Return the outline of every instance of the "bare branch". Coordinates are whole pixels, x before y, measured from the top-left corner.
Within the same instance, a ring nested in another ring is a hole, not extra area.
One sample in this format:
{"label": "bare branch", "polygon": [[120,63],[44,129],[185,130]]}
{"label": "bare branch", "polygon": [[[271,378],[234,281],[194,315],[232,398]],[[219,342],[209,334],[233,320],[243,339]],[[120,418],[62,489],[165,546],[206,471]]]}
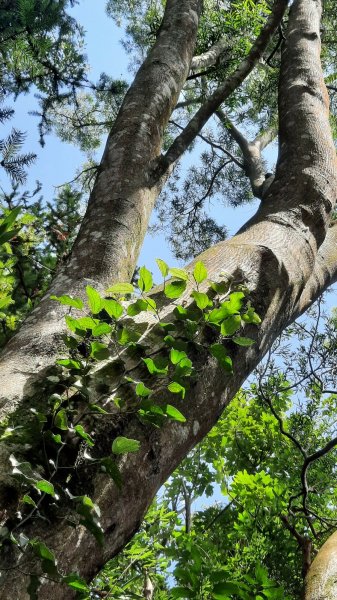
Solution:
{"label": "bare branch", "polygon": [[199,96],[195,98],[193,98],[179,102],[177,104],[174,110],[175,110],[187,107],[192,106],[196,104],[200,104],[204,100],[204,96]]}
{"label": "bare branch", "polygon": [[263,151],[268,145],[274,141],[278,134],[278,129],[275,125],[275,127],[270,127],[265,131],[260,134],[254,139],[252,143],[257,145],[258,144],[259,144],[260,150]]}
{"label": "bare branch", "polygon": [[193,57],[191,64],[191,70],[193,71],[198,70],[212,66],[216,64],[225,52],[230,50],[231,48],[227,37],[223,37],[217,42],[208,50],[204,53],[200,55]]}
{"label": "bare branch", "polygon": [[265,171],[265,167],[261,152],[275,136],[275,130],[268,130],[256,138],[250,143],[242,133],[225,113],[220,108],[215,112],[221,122],[227,129],[231,136],[239,146],[244,158],[243,168],[247,177],[249,178],[254,195],[258,198],[262,199],[268,189],[272,179],[268,178]]}
{"label": "bare branch", "polygon": [[[213,149],[217,149],[222,151],[224,153],[238,166],[242,169],[244,168],[244,164],[234,155],[229,151],[219,144],[215,142],[207,137],[199,133],[197,137],[198,137],[213,148]],[[168,122],[172,124],[175,126],[180,129],[184,128],[177,123],[171,120]]]}

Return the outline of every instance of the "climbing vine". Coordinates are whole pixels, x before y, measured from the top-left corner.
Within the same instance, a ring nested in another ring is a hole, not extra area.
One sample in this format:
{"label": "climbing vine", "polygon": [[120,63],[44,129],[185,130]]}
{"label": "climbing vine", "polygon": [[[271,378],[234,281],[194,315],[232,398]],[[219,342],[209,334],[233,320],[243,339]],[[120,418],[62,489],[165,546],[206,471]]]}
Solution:
{"label": "climbing vine", "polygon": [[[30,598],[36,598],[41,576],[61,581],[80,592],[88,592],[88,585],[75,573],[64,575],[59,572],[55,555],[41,540],[28,538],[22,531],[22,525],[36,518],[52,520],[61,505],[69,506],[73,526],[82,525],[93,534],[100,545],[104,542],[98,505],[86,494],[80,493],[76,473],[81,462],[104,473],[120,488],[124,483],[119,467],[119,456],[139,451],[141,441],[120,435],[114,436],[108,453],[96,448],[96,419],[113,418],[117,420],[134,416],[145,426],[160,428],[169,420],[185,423],[184,397],[196,377],[193,360],[196,353],[204,353],[206,358],[213,357],[230,376],[234,371],[228,344],[250,347],[255,341],[243,335],[245,324],[259,324],[260,320],[249,298],[249,290],[241,283],[224,276],[220,282],[210,281],[205,265],[201,262],[196,263],[192,272],[177,268],[170,268],[163,260],[156,260],[164,280],[160,288],[154,286],[152,274],[146,267],[140,268],[138,284],[118,283],[101,293],[88,284],[85,299],[66,295],[50,297],[66,309],[65,321],[69,331],[62,337],[68,355],[57,360],[54,368],[46,377],[44,392],[47,398],[38,410],[30,407],[26,424],[3,423],[0,440],[14,449],[10,457],[12,477],[17,481],[18,507],[16,515],[1,531],[2,544],[14,544],[19,552],[18,567],[31,551],[39,560],[40,572],[30,574]],[[116,385],[107,395],[103,379],[100,398],[93,394],[91,383],[95,373],[106,363],[113,364],[118,375]],[[157,345],[149,346],[147,336],[139,325],[144,325],[139,318],[140,313],[147,313],[147,334],[149,327],[156,331]],[[167,302],[175,306],[169,321],[163,314]],[[28,446],[33,459],[29,463],[23,455]],[[128,367],[130,355],[133,361]],[[139,373],[145,373],[140,380]]]}

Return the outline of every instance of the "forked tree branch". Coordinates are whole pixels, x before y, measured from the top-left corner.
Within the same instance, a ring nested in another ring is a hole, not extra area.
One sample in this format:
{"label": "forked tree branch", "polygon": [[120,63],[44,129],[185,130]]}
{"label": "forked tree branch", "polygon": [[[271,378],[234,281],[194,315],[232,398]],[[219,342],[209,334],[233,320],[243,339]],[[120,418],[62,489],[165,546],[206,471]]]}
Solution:
{"label": "forked tree branch", "polygon": [[221,85],[213,92],[196,113],[179,136],[175,140],[164,156],[159,159],[159,171],[165,173],[168,168],[177,161],[188,147],[194,140],[203,127],[209,119],[234,90],[238,88],[241,84],[251,72],[261,57],[275,31],[280,23],[288,4],[288,0],[276,0],[274,4],[273,9],[265,25],[262,29],[246,58],[240,64],[234,73]]}
{"label": "forked tree branch", "polygon": [[228,131],[232,138],[238,145],[243,155],[244,160],[243,165],[243,170],[250,181],[253,193],[256,197],[262,199],[269,188],[273,178],[267,176],[264,162],[262,156],[262,150],[277,136],[277,130],[272,128],[269,129],[258,136],[252,141],[248,140],[237,127],[231,119],[226,115],[222,109],[217,109],[216,114],[220,121]]}

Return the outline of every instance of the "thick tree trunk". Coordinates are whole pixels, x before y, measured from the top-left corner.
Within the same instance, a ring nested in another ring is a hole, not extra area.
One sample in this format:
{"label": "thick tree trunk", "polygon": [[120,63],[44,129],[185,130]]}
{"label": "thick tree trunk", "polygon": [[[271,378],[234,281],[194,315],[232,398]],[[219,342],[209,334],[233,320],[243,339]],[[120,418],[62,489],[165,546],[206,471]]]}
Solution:
{"label": "thick tree trunk", "polygon": [[[280,155],[275,179],[257,214],[233,239],[211,248],[198,258],[205,263],[211,280],[220,280],[222,271],[247,284],[257,311],[263,320],[260,328],[249,327],[247,333],[257,341],[250,349],[236,347],[232,352],[234,375],[230,376],[222,371],[215,360],[196,353],[193,362],[198,375],[180,407],[187,419],[186,424],[167,422],[162,428],[154,430],[144,426],[132,415],[116,423],[116,418],[97,426],[96,444],[109,445],[117,434],[141,440],[140,450],[120,462],[124,486],[119,490],[105,475],[83,466],[83,494],[87,492],[100,507],[105,538],[105,547],[99,548],[94,538],[82,527],[70,527],[64,514],[53,528],[41,521],[26,524],[25,532],[28,536],[43,539],[57,554],[60,571],[76,571],[89,580],[106,561],[123,547],[137,529],[156,491],[192,447],[205,436],[248,375],[261,359],[279,333],[313,302],[318,295],[337,278],[336,243],[336,227],[329,227],[331,214],[337,199],[337,174],[336,153],[329,129],[327,96],[320,65],[320,2],[316,0],[296,0],[292,7],[287,41],[283,53],[280,83]],[[120,117],[124,125],[115,129],[103,161],[104,168],[99,176],[95,194],[102,194],[101,222],[95,225],[90,217],[90,209],[68,270],[58,281],[52,293],[78,293],[86,278],[94,281],[94,285],[106,285],[110,277],[131,275],[131,262],[120,254],[143,233],[154,198],[161,184],[149,190],[145,180],[141,186],[138,181],[151,169],[151,161],[159,151],[155,122],[157,104],[147,110],[149,125],[138,130],[134,123],[135,99],[148,83],[149,72],[158,83],[157,58],[153,62],[148,58],[148,69],[140,72],[138,83],[130,93]],[[4,416],[24,414],[28,404],[44,397],[41,380],[44,367],[52,361],[44,344],[60,331],[60,312],[46,318],[50,307],[47,300],[9,345],[4,355],[2,372],[0,377]],[[200,2],[177,0],[168,3],[166,17],[179,31],[188,18],[193,34],[184,47],[183,36],[177,38],[178,52],[183,74],[160,84],[158,94],[164,90],[167,106],[159,128],[164,126],[189,67]],[[0,598],[26,598],[27,567],[13,575],[14,554],[10,549],[2,558],[4,568]],[[118,380],[112,359],[90,375],[94,402],[98,382],[105,382],[107,398],[112,397]],[[4,473],[0,482],[0,494],[5,514],[11,510],[7,492],[11,485],[6,458],[11,449],[3,446],[1,460]],[[40,593],[41,600],[53,596],[54,600],[72,598],[69,589],[57,583],[46,582]],[[103,243],[98,229],[105,219],[113,219],[119,238]],[[119,213],[107,215],[107,188],[114,196],[113,205]],[[132,181],[120,156],[127,152],[132,160]],[[152,344],[160,343],[147,320],[148,329],[144,336]],[[117,252],[117,267],[115,271],[108,266],[109,252]],[[168,401],[167,390],[158,386],[156,397],[161,402]],[[164,320],[168,320],[174,307],[168,303],[164,309]],[[134,371],[134,378],[144,380],[144,371],[138,366]],[[149,148],[145,159],[139,144],[142,139]],[[160,39],[174,53],[163,29]],[[128,192],[128,202],[124,205],[123,185]],[[191,302],[188,289],[181,301]]]}
{"label": "thick tree trunk", "polygon": [[309,569],[305,582],[305,589],[304,600],[335,600],[337,596],[337,532],[335,532],[327,540],[318,553]]}

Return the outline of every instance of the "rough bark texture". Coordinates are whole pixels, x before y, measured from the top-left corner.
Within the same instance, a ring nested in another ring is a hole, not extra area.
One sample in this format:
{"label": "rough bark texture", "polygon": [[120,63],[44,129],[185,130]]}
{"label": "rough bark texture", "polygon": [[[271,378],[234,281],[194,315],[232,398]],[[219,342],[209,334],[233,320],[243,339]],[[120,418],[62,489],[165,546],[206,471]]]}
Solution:
{"label": "rough bark texture", "polygon": [[[336,243],[336,227],[329,227],[331,213],[337,198],[337,174],[336,153],[329,129],[327,96],[321,71],[319,31],[321,5],[318,0],[295,0],[291,11],[288,36],[283,54],[280,84],[280,133],[281,149],[275,179],[257,214],[233,239],[210,248],[198,258],[205,263],[211,279],[220,280],[223,270],[250,288],[254,304],[263,321],[260,328],[249,327],[247,333],[257,341],[251,348],[232,347],[234,377],[225,374],[214,359],[197,354],[193,357],[198,377],[180,407],[187,418],[187,424],[167,423],[162,428],[154,430],[143,426],[133,416],[118,422],[113,418],[97,428],[96,444],[109,448],[116,434],[141,440],[140,451],[120,461],[124,483],[121,490],[103,474],[82,467],[83,493],[88,492],[101,509],[101,521],[105,534],[105,545],[101,549],[86,529],[70,527],[64,517],[52,528],[41,520],[27,525],[26,534],[45,540],[57,555],[60,569],[65,572],[76,571],[89,580],[106,561],[121,549],[137,529],[156,491],[191,448],[205,436],[248,375],[261,359],[277,335],[314,301],[317,296],[337,278]],[[156,130],[156,121],[163,128],[187,74],[192,54],[199,2],[190,0],[169,1],[165,18],[168,25],[175,20],[174,29],[164,27],[157,42],[169,56],[150,54],[126,100],[107,147],[95,191],[68,270],[59,277],[54,293],[78,293],[86,279],[94,280],[94,285],[105,285],[110,277],[131,275],[132,255],[134,260],[159,183],[149,190],[144,177],[152,160],[159,152],[160,133]],[[52,335],[56,340],[61,328],[60,312],[46,318],[46,312],[54,310],[46,300],[9,345],[4,355],[0,379],[3,415],[24,410],[25,402],[34,402],[34,396],[41,397],[43,368],[54,361],[55,350],[46,345]],[[3,571],[0,598],[26,598],[27,569],[22,572]],[[94,400],[101,382],[105,382],[107,399],[112,397],[118,376],[112,359],[92,373],[91,386]],[[52,596],[55,600],[72,598],[69,588],[46,581],[39,596],[43,600]],[[159,343],[151,323],[146,321],[143,339],[153,345]],[[150,82],[157,85],[158,103],[141,96],[144,86],[148,89]],[[0,496],[4,509],[11,510],[5,493],[10,483],[4,474],[0,487]],[[160,81],[161,65],[172,56],[172,70],[164,68],[167,82]],[[13,552],[2,555],[3,567],[13,567]],[[151,102],[136,123],[135,116],[147,100]],[[109,239],[98,234],[102,221],[109,232]],[[168,302],[163,310],[168,321],[173,308]],[[184,44],[187,20],[193,34]],[[139,366],[134,372],[135,378],[144,379],[144,373]],[[1,455],[2,468],[7,471],[5,447]],[[158,394],[164,403],[167,391],[159,386]],[[173,44],[168,39],[176,30],[180,33]],[[109,267],[108,261],[115,252],[116,266]],[[183,300],[190,302],[188,289]],[[165,109],[158,113],[158,106],[163,104]],[[174,70],[177,59],[179,74]]]}
{"label": "rough bark texture", "polygon": [[337,596],[337,532],[334,532],[328,539],[322,547],[315,558],[310,568],[305,581],[305,589],[304,600],[335,600]]}

